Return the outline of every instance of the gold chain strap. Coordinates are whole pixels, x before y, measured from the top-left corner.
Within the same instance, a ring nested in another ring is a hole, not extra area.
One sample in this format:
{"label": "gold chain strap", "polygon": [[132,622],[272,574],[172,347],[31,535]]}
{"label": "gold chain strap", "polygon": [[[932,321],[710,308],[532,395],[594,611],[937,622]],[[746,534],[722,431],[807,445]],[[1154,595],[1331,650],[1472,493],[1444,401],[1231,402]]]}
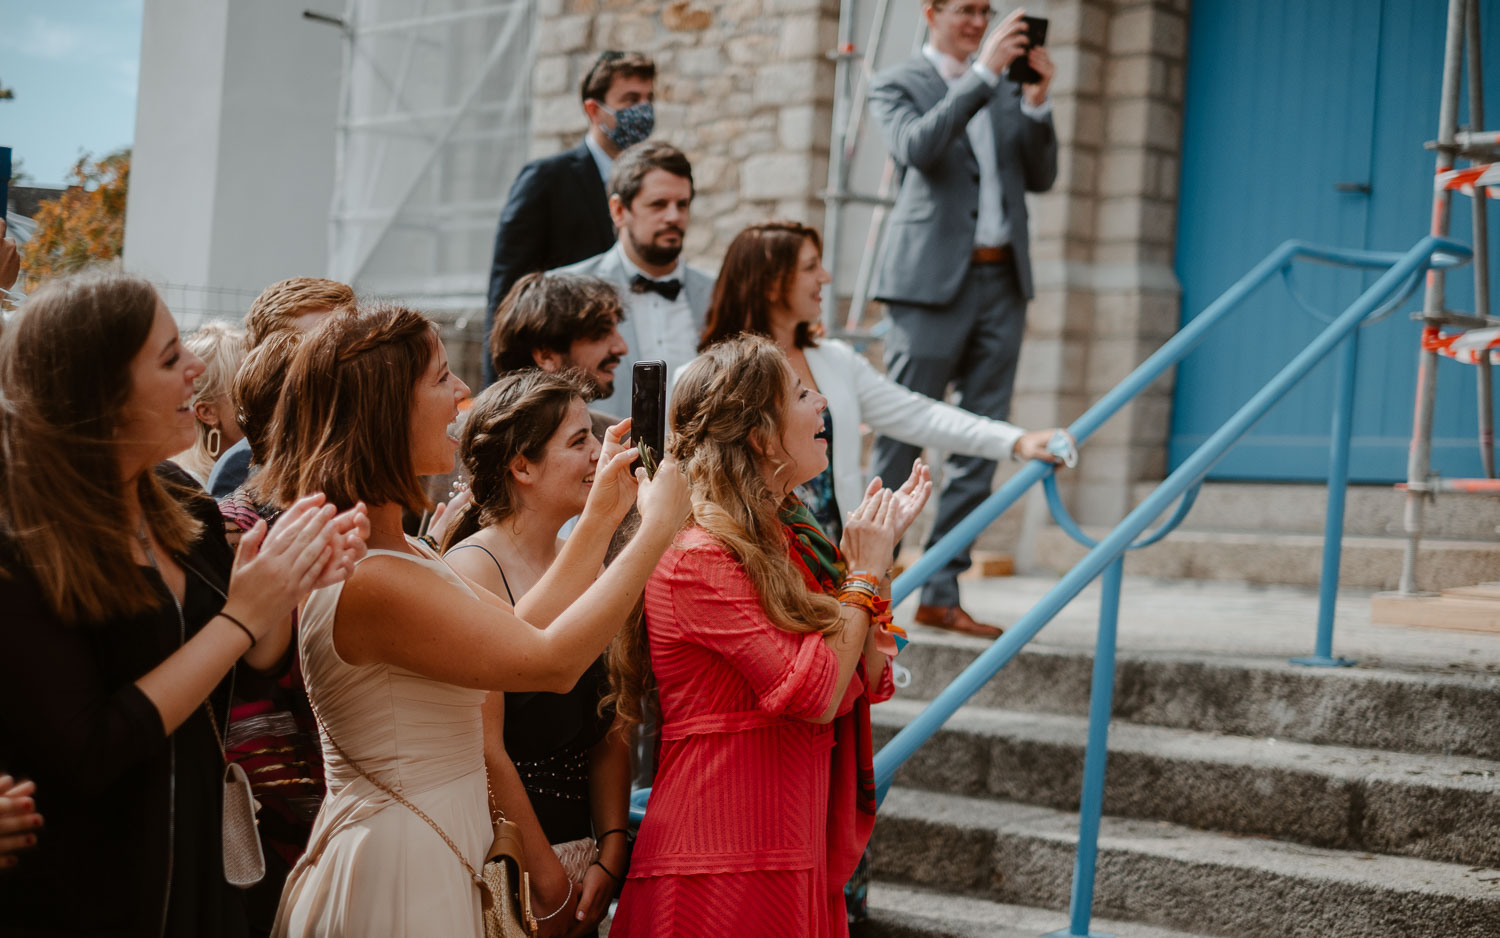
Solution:
{"label": "gold chain strap", "polygon": [[395,790],[366,773],[356,762],[349,757],[332,736],[317,709],[312,703],[309,695],[309,704],[320,727],[332,746],[338,753],[360,776],[410,810],[430,826],[441,838],[458,859],[480,890],[486,909],[492,900],[488,886],[462,852],[441,827],[419,808]]}

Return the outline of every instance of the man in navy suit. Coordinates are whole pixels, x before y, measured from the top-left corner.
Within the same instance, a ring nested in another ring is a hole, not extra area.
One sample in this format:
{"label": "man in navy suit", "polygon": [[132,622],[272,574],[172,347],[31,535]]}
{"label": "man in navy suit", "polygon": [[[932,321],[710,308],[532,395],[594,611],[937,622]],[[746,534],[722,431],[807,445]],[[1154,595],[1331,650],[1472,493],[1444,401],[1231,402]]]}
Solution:
{"label": "man in navy suit", "polygon": [[[1044,47],[1032,45],[1020,9],[1011,13],[985,38],[993,11],[986,0],[931,0],[922,7],[931,38],[918,55],[877,75],[870,90],[870,107],[902,176],[873,296],[886,303],[892,325],[885,342],[889,377],[920,394],[942,399],[951,383],[958,406],[988,418],[1007,420],[1028,299],[1033,295],[1025,192],[1050,189],[1057,173],[1057,144],[1047,92],[1054,69]],[[989,495],[996,464],[980,457],[949,457],[929,547]],[[995,638],[1001,630],[974,621],[960,606],[956,575],[970,565],[966,549],[924,586],[916,622],[969,634]],[[873,471],[887,481],[906,479],[919,448],[881,436],[873,450]],[[1007,67],[1024,57],[1036,72],[1034,83],[1017,85],[1004,77]]]}
{"label": "man in navy suit", "polygon": [[[590,127],[582,143],[568,151],[527,163],[513,183],[497,231],[485,316],[485,333],[487,346],[497,307],[516,282],[527,274],[568,265],[606,251],[616,240],[615,227],[610,215],[606,186],[616,157],[623,150],[648,138],[654,127],[654,61],[639,53],[608,51],[602,54],[580,84],[582,102]],[[484,384],[496,379],[489,359],[484,362]]]}

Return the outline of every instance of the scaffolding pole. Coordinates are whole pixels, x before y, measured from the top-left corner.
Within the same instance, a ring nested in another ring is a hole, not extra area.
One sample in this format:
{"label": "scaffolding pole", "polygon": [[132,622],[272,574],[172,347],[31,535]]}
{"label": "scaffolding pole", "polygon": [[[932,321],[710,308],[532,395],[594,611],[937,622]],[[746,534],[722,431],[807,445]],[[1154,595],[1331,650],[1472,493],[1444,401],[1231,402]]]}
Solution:
{"label": "scaffolding pole", "polygon": [[[1449,0],[1438,132],[1435,144],[1436,160],[1431,233],[1446,238],[1450,228],[1453,192],[1458,189],[1474,196],[1473,260],[1476,308],[1468,314],[1449,311],[1446,301],[1447,272],[1438,266],[1428,269],[1421,321],[1423,325],[1405,495],[1403,526],[1406,540],[1398,592],[1407,596],[1418,594],[1418,553],[1423,532],[1426,501],[1441,491],[1489,491],[1476,480],[1439,480],[1432,473],[1431,460],[1439,352],[1443,345],[1442,326],[1468,329],[1496,324],[1489,314],[1489,287],[1486,207],[1488,190],[1478,178],[1483,167],[1474,168],[1475,182],[1466,189],[1453,179],[1455,160],[1492,158],[1500,134],[1483,130],[1483,76],[1480,50],[1482,43],[1478,0]],[[1491,354],[1486,351],[1472,360],[1478,369],[1479,407],[1478,438],[1486,480],[1494,478]],[[1458,114],[1467,51],[1469,85],[1469,126],[1460,132]]]}

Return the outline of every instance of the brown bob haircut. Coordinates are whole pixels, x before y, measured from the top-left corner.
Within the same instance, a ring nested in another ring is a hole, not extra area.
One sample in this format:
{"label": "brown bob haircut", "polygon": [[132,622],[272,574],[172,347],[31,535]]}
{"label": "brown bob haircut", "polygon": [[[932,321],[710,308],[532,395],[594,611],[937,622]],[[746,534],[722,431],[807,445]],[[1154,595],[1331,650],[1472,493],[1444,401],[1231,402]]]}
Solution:
{"label": "brown bob haircut", "polygon": [[608,282],[596,277],[556,272],[527,274],[516,282],[497,309],[490,339],[490,357],[496,375],[538,367],[533,352],[543,350],[566,356],[573,342],[601,339],[625,317],[618,291]]}
{"label": "brown bob haircut", "polygon": [[244,323],[247,334],[248,348],[253,349],[275,332],[293,328],[295,320],[306,314],[331,311],[353,305],[356,297],[350,286],[334,281],[320,278],[296,277],[275,283],[263,290],[253,302],[245,317]]}
{"label": "brown bob haircut", "polygon": [[695,195],[691,164],[683,152],[670,144],[660,141],[648,140],[626,149],[617,158],[610,176],[608,191],[609,196],[619,196],[626,209],[632,206],[642,187],[645,176],[654,170],[661,170],[686,179],[690,185],[690,197]]}
{"label": "brown bob haircut", "polygon": [[134,480],[122,480],[117,436],[122,411],[132,393],[132,363],[149,336],[160,300],[151,283],[118,272],[94,271],[49,281],[29,296],[0,334],[0,526],[7,541],[6,564],[14,560],[34,577],[48,606],[64,622],[100,624],[158,607],[162,597],[131,554],[136,532],[126,524],[125,485],[133,482],[147,524],[162,547],[174,554],[184,554],[202,531],[184,503],[192,491],[147,471]]}
{"label": "brown bob haircut", "polygon": [[595,100],[602,103],[617,77],[635,78],[654,81],[656,74],[656,65],[652,59],[639,52],[608,50],[601,54],[580,83],[581,101]]}
{"label": "brown bob haircut", "polygon": [[[814,228],[792,221],[771,221],[747,227],[734,238],[727,249],[706,315],[706,325],[698,346],[700,352],[720,341],[742,332],[770,336],[771,294],[786,290],[795,271],[803,244],[810,241],[822,253],[821,237]],[[817,346],[812,323],[797,323],[793,344],[798,349]]]}
{"label": "brown bob haircut", "polygon": [[422,314],[401,305],[384,303],[343,310],[304,338],[292,359],[271,430],[270,450],[264,468],[252,483],[260,498],[285,506],[300,496],[320,491],[342,511],[361,501],[372,505],[396,503],[416,513],[432,506],[416,475],[411,460],[411,417],[416,387],[437,348],[436,326]]}

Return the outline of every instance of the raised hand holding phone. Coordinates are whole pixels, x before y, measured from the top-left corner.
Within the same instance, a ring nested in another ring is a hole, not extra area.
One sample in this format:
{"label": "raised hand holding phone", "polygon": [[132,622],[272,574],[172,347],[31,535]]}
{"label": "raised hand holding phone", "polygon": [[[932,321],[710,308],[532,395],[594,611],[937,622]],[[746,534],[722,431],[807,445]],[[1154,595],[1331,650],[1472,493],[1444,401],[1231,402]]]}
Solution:
{"label": "raised hand holding phone", "polygon": [[639,466],[645,467],[648,479],[653,477],[665,451],[666,395],[666,367],[664,361],[637,361],[632,367],[632,408],[631,425],[635,446],[640,452]]}

